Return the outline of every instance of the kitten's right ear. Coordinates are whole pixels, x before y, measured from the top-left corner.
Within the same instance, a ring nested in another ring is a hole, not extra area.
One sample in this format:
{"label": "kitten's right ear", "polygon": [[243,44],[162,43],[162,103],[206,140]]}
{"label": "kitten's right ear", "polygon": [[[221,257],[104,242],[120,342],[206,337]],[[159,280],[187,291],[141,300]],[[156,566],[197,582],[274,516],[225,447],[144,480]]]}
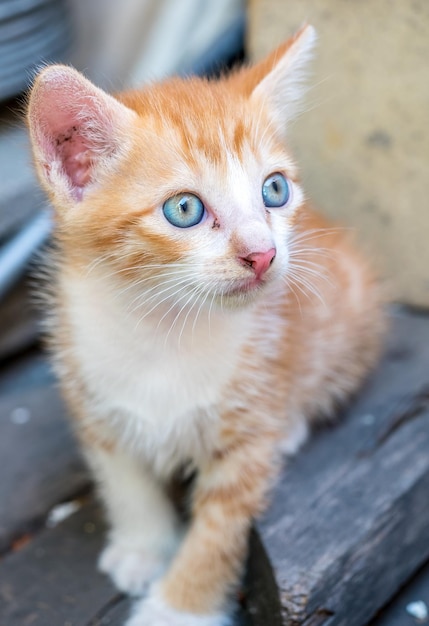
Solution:
{"label": "kitten's right ear", "polygon": [[86,191],[96,185],[104,175],[110,173],[129,143],[129,128],[137,115],[114,98],[95,86],[77,71],[69,67],[58,65],[53,65],[43,70],[38,76],[30,93],[28,107],[27,118],[36,166],[42,183],[56,202],[68,205],[82,200]]}
{"label": "kitten's right ear", "polygon": [[260,62],[239,72],[233,80],[238,81],[238,87],[247,97],[265,107],[271,115],[281,134],[283,134],[288,122],[296,116],[300,106],[300,102],[305,90],[306,69],[314,48],[316,40],[316,30],[310,25],[305,25],[292,37]]}

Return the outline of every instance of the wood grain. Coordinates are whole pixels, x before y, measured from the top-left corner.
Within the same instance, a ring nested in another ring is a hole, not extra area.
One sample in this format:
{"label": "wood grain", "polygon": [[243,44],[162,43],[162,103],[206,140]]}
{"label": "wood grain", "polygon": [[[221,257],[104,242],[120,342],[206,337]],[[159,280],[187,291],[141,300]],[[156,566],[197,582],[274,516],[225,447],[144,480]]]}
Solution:
{"label": "wood grain", "polygon": [[35,352],[9,365],[0,379],[0,456],[2,467],[0,478],[0,553],[6,551],[13,541],[28,532],[32,533],[44,520],[52,506],[88,489],[89,478],[66,419],[66,411],[45,358]]}
{"label": "wood grain", "polygon": [[429,617],[425,620],[418,620],[407,612],[407,606],[411,603],[418,601],[424,601],[429,608],[429,563],[426,564],[396,597],[371,622],[369,626],[415,626],[419,624],[425,624],[429,623]]}
{"label": "wood grain", "polygon": [[92,505],[84,508],[56,528],[42,531],[37,538],[17,552],[10,554],[1,561],[0,574],[0,624],[10,626],[81,626],[88,626],[99,622],[104,613],[122,599],[105,577],[97,573],[95,567],[97,556],[102,544],[103,524],[99,509]]}

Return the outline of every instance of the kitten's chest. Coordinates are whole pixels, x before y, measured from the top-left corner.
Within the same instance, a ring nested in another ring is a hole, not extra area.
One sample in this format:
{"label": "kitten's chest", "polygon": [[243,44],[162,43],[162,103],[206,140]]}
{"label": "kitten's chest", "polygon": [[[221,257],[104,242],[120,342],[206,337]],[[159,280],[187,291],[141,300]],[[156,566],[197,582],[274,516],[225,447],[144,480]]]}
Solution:
{"label": "kitten's chest", "polygon": [[[73,293],[74,305],[69,317],[74,356],[91,397],[91,409],[96,419],[108,420],[124,443],[145,455],[161,472],[168,472],[184,461],[197,458],[216,444],[219,425],[217,410],[223,389],[233,377],[243,336],[243,320],[210,320],[210,326],[202,320],[199,325],[175,329],[166,337],[165,327],[159,327],[151,320],[143,320],[137,325],[135,319],[129,318],[113,303],[109,307],[103,298],[103,307],[99,307],[100,298],[94,298],[89,291],[84,298],[82,293]],[[75,291],[82,292],[82,285],[75,285]]]}

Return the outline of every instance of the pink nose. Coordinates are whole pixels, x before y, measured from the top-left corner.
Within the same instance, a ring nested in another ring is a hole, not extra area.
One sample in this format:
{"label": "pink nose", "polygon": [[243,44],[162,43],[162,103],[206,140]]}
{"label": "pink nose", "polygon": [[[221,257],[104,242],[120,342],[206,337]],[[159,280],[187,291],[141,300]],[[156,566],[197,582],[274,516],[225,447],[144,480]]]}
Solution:
{"label": "pink nose", "polygon": [[255,273],[257,278],[260,278],[268,269],[272,263],[276,255],[276,248],[272,248],[265,252],[257,252],[249,254],[247,257],[239,257],[242,263],[252,268]]}

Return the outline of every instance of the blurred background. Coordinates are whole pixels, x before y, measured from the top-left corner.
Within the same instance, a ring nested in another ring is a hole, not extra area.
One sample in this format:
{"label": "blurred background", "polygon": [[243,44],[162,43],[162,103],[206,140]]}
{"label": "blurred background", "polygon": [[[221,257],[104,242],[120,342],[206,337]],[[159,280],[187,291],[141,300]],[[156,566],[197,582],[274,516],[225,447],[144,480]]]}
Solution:
{"label": "blurred background", "polygon": [[[0,319],[0,358],[34,338],[35,330],[29,308],[21,303],[25,287],[16,287],[32,253],[49,235],[50,225],[44,199],[35,182],[22,115],[25,92],[37,67],[46,62],[59,61],[73,64],[97,84],[111,92],[177,73],[211,74],[243,59],[258,60],[291,34],[305,21],[313,22],[320,37],[304,114],[290,127],[290,143],[301,167],[306,191],[312,202],[328,215],[356,229],[359,242],[377,264],[393,300],[419,307],[429,305],[429,213],[427,209],[429,148],[429,85],[427,63],[429,56],[429,3],[422,0],[362,0],[358,3],[341,0],[301,0],[295,3],[278,0],[124,0],[0,0],[0,231]],[[20,292],[19,298],[11,297],[11,288]],[[29,314],[23,325],[18,321]]]}

